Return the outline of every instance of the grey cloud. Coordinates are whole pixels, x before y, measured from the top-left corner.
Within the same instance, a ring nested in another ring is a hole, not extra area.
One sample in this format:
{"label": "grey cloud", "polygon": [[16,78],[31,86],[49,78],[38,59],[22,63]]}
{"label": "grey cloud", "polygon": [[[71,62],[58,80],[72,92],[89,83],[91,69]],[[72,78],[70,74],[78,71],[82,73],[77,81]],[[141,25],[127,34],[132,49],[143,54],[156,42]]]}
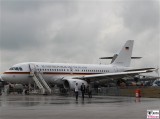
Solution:
{"label": "grey cloud", "polygon": [[[54,46],[52,49],[52,53],[54,53],[56,55],[62,56],[66,58],[75,57],[81,57],[81,59],[86,58],[85,56],[90,55],[90,56],[94,54],[96,49],[95,44],[93,47],[93,43],[94,45],[97,38],[98,37],[95,37],[98,32],[98,28],[92,26],[92,24],[86,24],[81,21],[81,23],[70,23],[65,26],[59,33],[57,33],[52,42],[53,42]],[[89,27],[90,25],[93,27]],[[75,25],[72,25],[73,24]]]}
{"label": "grey cloud", "polygon": [[36,11],[42,9],[51,5],[53,6],[51,7],[63,6],[65,8],[66,5],[67,7],[70,3],[72,4],[76,2],[70,2],[70,0],[57,0],[59,1],[55,0],[1,0],[1,4],[2,10],[9,11],[18,12],[22,12],[20,13],[27,11]]}
{"label": "grey cloud", "polygon": [[155,0],[154,1],[150,0],[145,0],[143,1],[132,1],[125,3],[124,4],[124,11],[122,15],[123,15],[124,23],[125,26],[130,28],[133,31],[137,33],[138,32],[142,32],[149,29],[154,29],[158,30],[159,26],[158,24],[160,23],[159,14],[159,2]]}
{"label": "grey cloud", "polygon": [[[141,2],[135,1],[79,1],[66,0],[54,1],[55,0],[40,1],[36,0],[32,1],[25,0],[21,1],[16,1],[12,2],[7,0],[7,2],[3,0],[1,11],[2,15],[1,16],[1,41],[0,45],[1,53],[1,65],[3,65],[1,71],[9,67],[14,64],[21,62],[32,61],[66,62],[89,63],[97,63],[98,58],[102,56],[111,56],[118,51],[122,47],[126,40],[135,40],[135,44],[133,54],[135,56],[141,56],[146,59],[139,61],[134,61],[133,66],[143,66],[147,65],[153,66],[157,60],[152,60],[152,58],[158,59],[159,55],[158,56],[159,51],[155,49],[158,45],[158,41],[159,27],[159,14],[157,10],[159,9],[159,5],[154,1],[146,2],[142,0]],[[147,53],[151,54],[149,58],[147,57]],[[103,61],[108,63],[111,61]]]}
{"label": "grey cloud", "polygon": [[[14,1],[10,0],[2,0],[1,2],[2,6],[1,4],[3,10],[11,11],[18,12],[23,12],[27,10],[27,11],[30,10],[32,11],[33,10],[41,8],[42,4],[43,5],[40,1],[38,2],[35,0],[31,1],[23,0],[12,0]],[[46,3],[44,2],[43,2],[44,4]]]}
{"label": "grey cloud", "polygon": [[[60,2],[53,3],[55,2],[44,2],[32,1],[34,2],[28,1],[19,1],[15,2],[11,1],[3,1],[2,4],[1,26],[1,48],[6,49],[10,49],[15,50],[19,48],[32,47],[37,46],[41,46],[44,39],[41,38],[41,34],[43,34],[46,30],[50,23],[51,25],[52,20],[56,22],[58,20],[64,19],[72,14],[66,14],[66,10],[70,13],[69,11],[71,10],[73,3],[69,4],[66,3],[62,4],[58,3]],[[43,3],[47,3],[44,6]],[[37,7],[38,5],[38,9],[36,9]]]}

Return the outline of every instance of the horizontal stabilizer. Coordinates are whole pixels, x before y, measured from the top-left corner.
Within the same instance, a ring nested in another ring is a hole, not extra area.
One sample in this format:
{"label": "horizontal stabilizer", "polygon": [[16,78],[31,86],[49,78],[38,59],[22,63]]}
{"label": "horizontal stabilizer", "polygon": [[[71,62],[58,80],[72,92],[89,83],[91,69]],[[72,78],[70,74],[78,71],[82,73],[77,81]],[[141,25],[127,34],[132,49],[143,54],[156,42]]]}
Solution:
{"label": "horizontal stabilizer", "polygon": [[[98,59],[113,59],[113,57],[101,57]],[[141,59],[143,57],[131,57],[131,59]]]}

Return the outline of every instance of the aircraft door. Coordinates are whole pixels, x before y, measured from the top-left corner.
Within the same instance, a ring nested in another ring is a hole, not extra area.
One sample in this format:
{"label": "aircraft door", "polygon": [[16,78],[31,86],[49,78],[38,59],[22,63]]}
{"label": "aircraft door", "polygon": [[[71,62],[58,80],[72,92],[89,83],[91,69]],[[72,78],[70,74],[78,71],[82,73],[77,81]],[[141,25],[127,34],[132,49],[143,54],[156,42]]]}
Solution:
{"label": "aircraft door", "polygon": [[70,73],[73,74],[73,67],[70,67]]}
{"label": "aircraft door", "polygon": [[34,64],[29,64],[30,74],[30,76],[34,76],[32,75],[36,72],[36,68]]}
{"label": "aircraft door", "polygon": [[114,67],[114,71],[117,72],[118,72],[118,68],[116,67]]}

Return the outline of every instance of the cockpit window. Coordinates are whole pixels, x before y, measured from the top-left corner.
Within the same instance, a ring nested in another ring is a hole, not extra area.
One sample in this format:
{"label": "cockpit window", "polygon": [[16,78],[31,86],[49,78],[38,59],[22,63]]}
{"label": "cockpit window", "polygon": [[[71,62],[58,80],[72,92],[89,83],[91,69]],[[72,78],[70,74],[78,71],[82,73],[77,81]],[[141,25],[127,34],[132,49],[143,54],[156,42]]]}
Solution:
{"label": "cockpit window", "polygon": [[22,69],[23,68],[19,67],[19,70],[22,71]]}
{"label": "cockpit window", "polygon": [[14,70],[21,71],[24,70],[20,67],[12,67],[8,70]]}
{"label": "cockpit window", "polygon": [[13,70],[13,67],[12,67],[8,70]]}
{"label": "cockpit window", "polygon": [[12,67],[8,70],[15,70],[15,67]]}

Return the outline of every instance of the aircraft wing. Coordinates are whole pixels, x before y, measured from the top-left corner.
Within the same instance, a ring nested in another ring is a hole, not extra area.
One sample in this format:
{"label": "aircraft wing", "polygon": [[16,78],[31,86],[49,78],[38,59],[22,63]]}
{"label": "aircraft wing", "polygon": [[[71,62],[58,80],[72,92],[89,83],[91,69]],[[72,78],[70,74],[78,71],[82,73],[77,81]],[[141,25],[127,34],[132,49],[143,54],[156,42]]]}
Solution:
{"label": "aircraft wing", "polygon": [[139,69],[131,70],[127,70],[123,72],[109,73],[101,74],[87,75],[77,77],[73,77],[73,79],[85,79],[96,80],[100,79],[98,80],[105,79],[116,79],[121,78],[134,76],[142,73],[147,73],[152,72],[156,70],[155,68],[144,68],[146,69],[141,69],[137,70]]}

